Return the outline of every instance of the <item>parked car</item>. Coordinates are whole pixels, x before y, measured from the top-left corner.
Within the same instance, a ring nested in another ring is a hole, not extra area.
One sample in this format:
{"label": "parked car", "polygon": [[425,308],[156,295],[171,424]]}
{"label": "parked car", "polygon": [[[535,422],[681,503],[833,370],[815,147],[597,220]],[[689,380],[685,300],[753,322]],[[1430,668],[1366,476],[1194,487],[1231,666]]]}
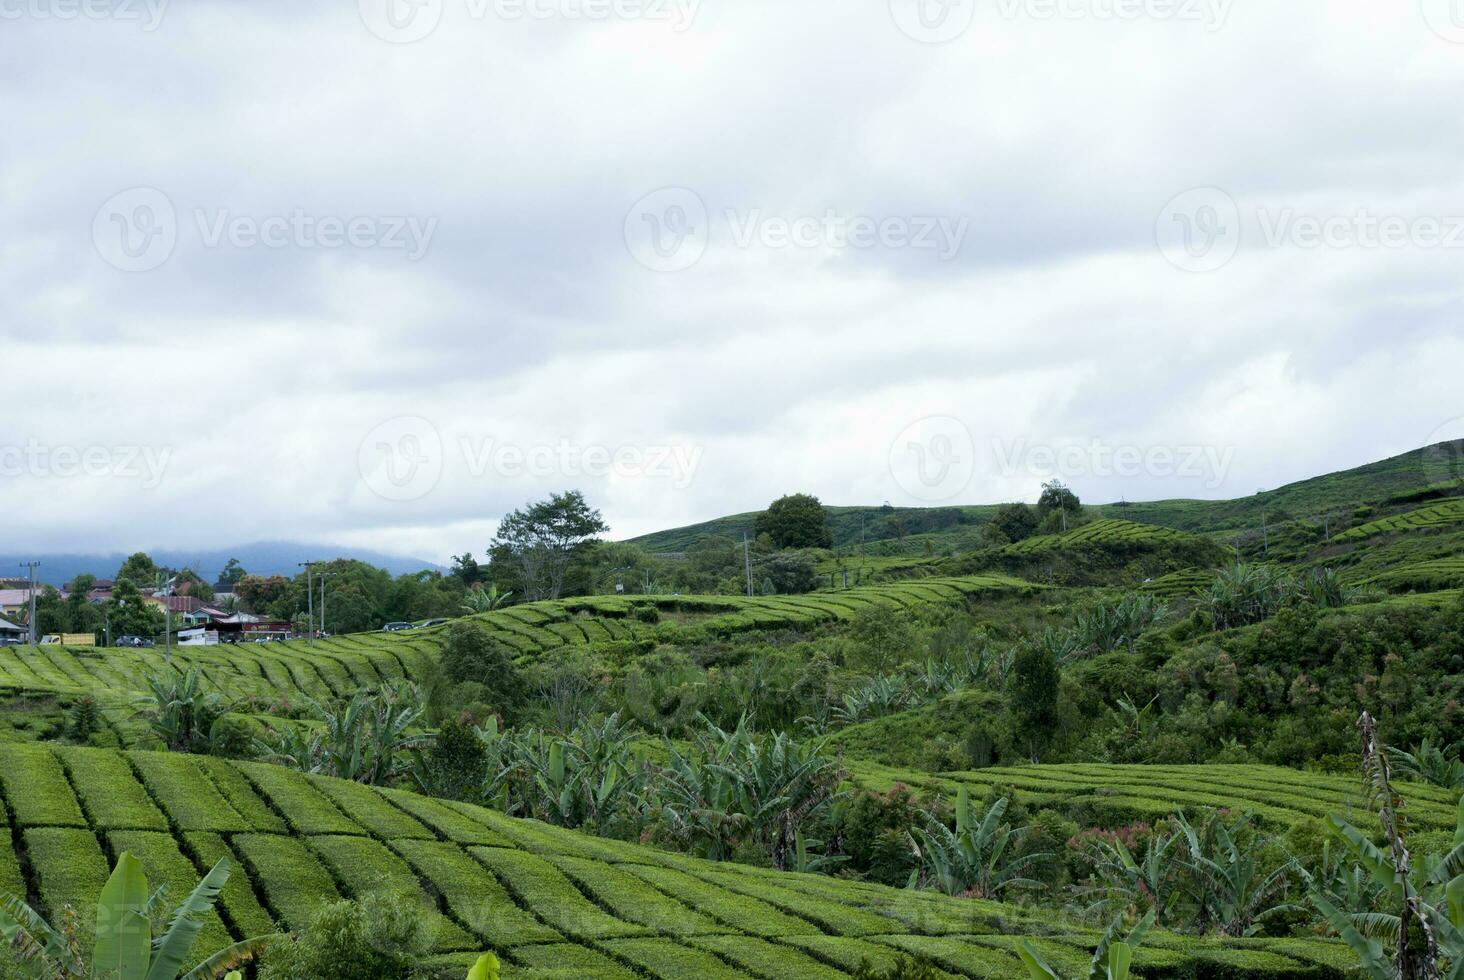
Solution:
{"label": "parked car", "polygon": [[416,628],[414,624],[409,622],[392,622],[387,624],[383,627],[383,631],[390,632],[395,632],[408,631]]}
{"label": "parked car", "polygon": [[422,622],[418,628],[427,628],[442,625],[448,623],[450,619],[444,618],[435,618]]}
{"label": "parked car", "polygon": [[151,639],[133,635],[125,635],[117,638],[114,644],[117,647],[150,648],[155,646],[155,641]]}

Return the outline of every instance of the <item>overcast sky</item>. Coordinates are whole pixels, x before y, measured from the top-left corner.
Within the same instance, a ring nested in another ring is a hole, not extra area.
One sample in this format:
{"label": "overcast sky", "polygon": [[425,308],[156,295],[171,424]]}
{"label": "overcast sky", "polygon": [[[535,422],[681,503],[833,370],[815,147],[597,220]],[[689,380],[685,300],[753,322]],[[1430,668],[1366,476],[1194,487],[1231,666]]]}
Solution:
{"label": "overcast sky", "polygon": [[811,491],[828,503],[979,503],[1036,497],[1042,478],[1060,476],[1091,501],[1238,496],[1464,434],[1459,365],[1464,362],[1464,12],[1454,0],[532,0],[374,0],[301,5],[275,0],[0,0],[0,494],[6,550],[93,551],[302,538],[436,559],[485,548],[502,513],[551,490],[580,487],[621,537],[758,507],[784,492]]}

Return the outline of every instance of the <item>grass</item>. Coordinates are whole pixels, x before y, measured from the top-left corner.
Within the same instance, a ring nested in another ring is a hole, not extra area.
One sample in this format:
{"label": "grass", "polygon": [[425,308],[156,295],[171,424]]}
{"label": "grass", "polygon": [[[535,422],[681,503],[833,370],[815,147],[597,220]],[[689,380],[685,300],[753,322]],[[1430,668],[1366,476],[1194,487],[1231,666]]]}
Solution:
{"label": "grass", "polygon": [[[0,845],[0,879],[19,880],[52,916],[68,903],[82,910],[94,902],[118,849],[136,852],[157,882],[185,888],[224,854],[243,864],[221,896],[221,915],[206,925],[206,942],[217,943],[306,924],[322,902],[386,887],[417,891],[438,924],[437,950],[455,964],[482,948],[504,957],[509,977],[635,977],[837,977],[876,951],[929,953],[951,975],[1022,977],[1003,947],[1012,936],[1042,932],[1057,958],[1083,956],[1092,932],[1012,907],[819,877],[707,862],[620,842],[600,840],[478,809],[285,772],[281,778],[262,778],[258,766],[151,753],[7,745],[0,805],[15,819],[27,860]],[[1314,976],[1319,956],[1335,954],[1328,943],[1198,941],[1157,934],[1165,970],[1175,975],[1217,976],[1243,969],[1255,977]],[[91,791],[66,780],[69,772],[88,772],[90,781],[141,773],[116,809],[79,801]],[[95,818],[114,811],[122,822],[146,821],[139,791],[167,821],[168,830],[102,828]],[[44,808],[34,804],[19,774],[40,774],[48,789]],[[226,783],[244,812],[262,808],[274,821],[249,820],[219,792]],[[29,806],[32,818],[80,820],[79,826],[22,825],[20,816]],[[492,840],[492,846],[458,842],[455,838]],[[1253,773],[1250,780],[1260,787],[1267,773]],[[345,833],[316,832],[308,828],[348,829]],[[1074,766],[1087,781],[1100,776]]]}

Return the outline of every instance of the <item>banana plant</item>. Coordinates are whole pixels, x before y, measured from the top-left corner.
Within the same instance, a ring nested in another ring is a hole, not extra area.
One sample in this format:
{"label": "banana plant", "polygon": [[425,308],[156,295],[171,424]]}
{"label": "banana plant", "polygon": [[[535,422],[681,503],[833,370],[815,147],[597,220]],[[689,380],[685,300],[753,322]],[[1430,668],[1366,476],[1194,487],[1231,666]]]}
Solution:
{"label": "banana plant", "polygon": [[[1425,947],[1415,955],[1413,969],[1427,976],[1441,976],[1449,980],[1464,980],[1464,798],[1460,799],[1452,849],[1427,868],[1416,883],[1413,876],[1400,872],[1396,858],[1375,844],[1367,835],[1335,814],[1327,818],[1332,830],[1381,893],[1377,903],[1384,907],[1408,910],[1408,917],[1424,927]],[[1358,958],[1363,971],[1372,980],[1393,980],[1400,972],[1386,946],[1397,949],[1403,934],[1403,915],[1360,909],[1344,909],[1335,904],[1336,896],[1315,885],[1310,894],[1312,903]]]}
{"label": "banana plant", "polygon": [[1172,853],[1182,840],[1182,833],[1177,832],[1156,834],[1142,853],[1142,858],[1136,857],[1122,839],[1115,838],[1112,842],[1100,840],[1092,844],[1089,855],[1094,865],[1095,888],[1083,890],[1100,896],[1091,909],[1135,908],[1153,911],[1160,918],[1166,917],[1180,896],[1177,880],[1180,868]]}
{"label": "banana plant", "polygon": [[466,980],[500,980],[500,964],[496,956],[491,953],[485,953],[480,956],[468,973]]}
{"label": "banana plant", "polygon": [[[185,958],[230,874],[230,860],[222,858],[174,912],[165,931],[155,939],[152,935],[152,916],[162,892],[151,893],[141,863],[129,852],[123,852],[99,897],[93,950],[89,967],[72,928],[53,926],[16,895],[7,896],[0,907],[0,934],[17,952],[23,969],[37,980],[179,980]],[[263,937],[239,943],[214,953],[184,975],[181,980],[213,980],[254,957],[272,937]]]}
{"label": "banana plant", "polygon": [[1029,832],[1030,828],[1015,829],[1001,822],[1010,802],[1004,797],[992,804],[979,822],[973,816],[968,789],[963,786],[959,790],[955,808],[956,826],[954,832],[940,821],[932,820],[929,830],[915,830],[912,835],[917,841],[921,859],[929,878],[939,890],[950,895],[972,894],[982,898],[1000,899],[1007,890],[1017,888],[1041,888],[1040,882],[1022,875],[1052,856],[1047,853],[1035,853],[1012,857],[1012,851]]}
{"label": "banana plant", "polygon": [[1189,873],[1186,880],[1191,897],[1199,908],[1199,926],[1202,932],[1212,924],[1226,935],[1238,937],[1252,935],[1263,920],[1280,913],[1301,910],[1296,904],[1281,900],[1294,878],[1300,876],[1299,864],[1292,858],[1268,870],[1263,863],[1263,840],[1243,842],[1243,834],[1253,819],[1245,813],[1228,826],[1220,814],[1211,812],[1197,829],[1181,812],[1174,820],[1187,845],[1188,857],[1180,861]]}
{"label": "banana plant", "polygon": [[[1135,952],[1154,923],[1154,914],[1151,909],[1121,942],[1117,940],[1124,922],[1121,916],[1111,923],[1095,950],[1085,980],[1130,980],[1132,960]],[[1030,942],[1024,940],[1017,947],[1018,954],[1028,971],[1031,980],[1066,980],[1048,964]]]}

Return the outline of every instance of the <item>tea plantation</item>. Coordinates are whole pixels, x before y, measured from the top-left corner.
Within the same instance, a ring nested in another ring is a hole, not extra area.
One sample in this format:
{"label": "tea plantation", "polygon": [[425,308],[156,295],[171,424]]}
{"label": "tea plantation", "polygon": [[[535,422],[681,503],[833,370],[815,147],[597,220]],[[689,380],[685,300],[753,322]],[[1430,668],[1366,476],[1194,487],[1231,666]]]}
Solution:
{"label": "tea plantation", "polygon": [[[696,860],[653,849],[585,836],[471,806],[289,771],[280,767],[172,754],[0,744],[0,791],[13,845],[0,849],[0,887],[26,896],[45,910],[94,905],[112,859],[125,849],[141,859],[151,880],[185,891],[219,857],[230,854],[248,874],[232,877],[200,937],[200,948],[305,924],[319,903],[389,885],[417,892],[435,924],[438,959],[471,963],[473,951],[495,950],[508,962],[507,976],[529,978],[844,977],[862,961],[887,966],[902,951],[924,954],[952,977],[1024,977],[1013,947],[1018,937],[1033,936],[1058,961],[1078,963],[1098,934],[1053,917],[999,904]],[[1148,976],[1340,976],[1346,958],[1329,942],[1306,940],[1212,942],[1165,935],[1145,944],[1135,963]]]}

